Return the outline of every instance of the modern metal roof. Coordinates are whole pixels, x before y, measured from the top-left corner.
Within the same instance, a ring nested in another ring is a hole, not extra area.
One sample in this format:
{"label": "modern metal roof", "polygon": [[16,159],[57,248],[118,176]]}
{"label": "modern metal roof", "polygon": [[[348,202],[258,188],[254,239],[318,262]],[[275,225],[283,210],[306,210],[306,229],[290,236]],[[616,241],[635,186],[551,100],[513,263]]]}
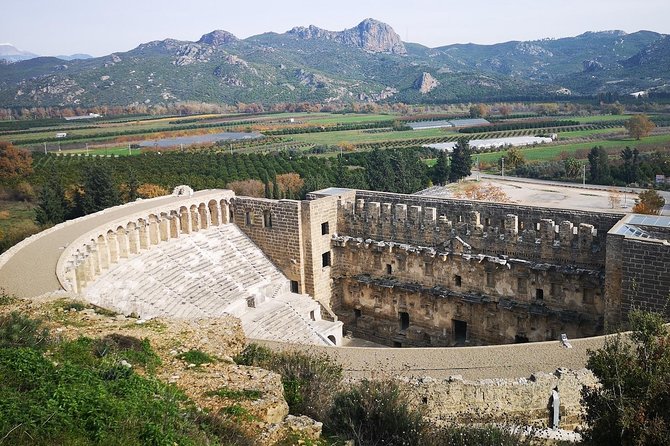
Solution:
{"label": "modern metal roof", "polygon": [[670,228],[670,217],[666,216],[646,215],[635,214],[629,219],[627,223],[634,225],[642,225],[658,227],[663,228]]}
{"label": "modern metal roof", "polygon": [[616,230],[615,234],[622,235],[629,237],[652,238],[648,233],[635,226],[627,224],[623,224]]}

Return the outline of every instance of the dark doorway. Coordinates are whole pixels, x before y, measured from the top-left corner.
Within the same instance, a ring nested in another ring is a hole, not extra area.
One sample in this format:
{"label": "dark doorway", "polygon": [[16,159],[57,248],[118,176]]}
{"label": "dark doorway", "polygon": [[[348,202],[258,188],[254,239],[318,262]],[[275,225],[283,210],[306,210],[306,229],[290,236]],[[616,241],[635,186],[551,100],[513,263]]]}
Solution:
{"label": "dark doorway", "polygon": [[299,292],[299,285],[297,281],[290,281],[291,292],[294,293],[298,294]]}
{"label": "dark doorway", "polygon": [[402,348],[402,343],[400,342],[394,341],[393,343],[393,347],[398,348]]}
{"label": "dark doorway", "polygon": [[539,300],[543,300],[544,294],[544,290],[540,288],[536,289],[536,299]]}
{"label": "dark doorway", "polygon": [[457,345],[464,345],[466,341],[467,337],[467,322],[458,320],[453,320],[454,334],[454,338]]}
{"label": "dark doorway", "polygon": [[409,314],[406,312],[399,312],[399,319],[400,329],[402,330],[406,330],[409,326],[409,322],[410,322],[409,318]]}

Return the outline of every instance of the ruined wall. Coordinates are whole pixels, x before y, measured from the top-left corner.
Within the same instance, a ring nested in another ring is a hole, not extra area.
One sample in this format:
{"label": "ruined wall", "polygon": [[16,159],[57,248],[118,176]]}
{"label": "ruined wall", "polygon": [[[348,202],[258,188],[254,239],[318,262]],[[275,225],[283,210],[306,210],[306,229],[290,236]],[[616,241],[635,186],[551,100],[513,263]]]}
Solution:
{"label": "ruined wall", "polygon": [[602,271],[480,255],[465,254],[443,249],[425,248],[404,244],[388,243],[341,236],[333,238],[333,250],[336,258],[334,308],[346,329],[356,336],[387,345],[404,346],[450,346],[552,340],[565,333],[570,337],[592,336],[602,332],[602,314],[604,310],[603,287],[604,275]]}
{"label": "ruined wall", "polygon": [[572,337],[592,336],[604,332],[603,315],[605,311],[605,252],[607,231],[620,219],[619,215],[432,198],[361,191],[357,191],[355,200],[341,200],[339,216],[340,237],[333,239],[336,264],[335,270],[334,306],[346,329],[359,336],[389,345],[433,346],[537,341],[555,339],[563,332]]}
{"label": "ruined wall", "polygon": [[622,242],[622,251],[624,255],[620,258],[622,275],[621,288],[621,310],[624,320],[627,313],[633,309],[657,312],[670,318],[670,242],[658,240],[647,240],[632,238],[624,238]]}
{"label": "ruined wall", "polygon": [[234,197],[230,202],[231,219],[270,259],[290,280],[298,283],[299,291],[304,292],[305,288],[305,273],[304,266],[301,206],[300,201],[290,200],[277,200],[243,197]]}
{"label": "ruined wall", "polygon": [[560,428],[573,428],[583,423],[582,418],[584,410],[581,404],[581,390],[583,386],[595,386],[597,381],[593,374],[586,369],[571,371],[560,369],[553,374],[537,372],[527,378],[513,380],[493,379],[474,381],[463,380],[460,375],[441,380],[431,378],[409,379],[404,380],[411,390],[415,405],[426,410],[430,417],[437,420],[453,422],[495,422],[524,425],[549,426],[552,414],[550,405],[552,390],[557,387],[560,397]]}
{"label": "ruined wall", "polygon": [[518,257],[528,260],[547,261],[605,267],[605,243],[607,231],[620,219],[622,215],[543,208],[495,203],[486,203],[364,191],[356,191],[356,201],[343,201],[340,216],[341,232],[346,235],[427,246],[437,246],[455,236],[460,237],[477,252]]}

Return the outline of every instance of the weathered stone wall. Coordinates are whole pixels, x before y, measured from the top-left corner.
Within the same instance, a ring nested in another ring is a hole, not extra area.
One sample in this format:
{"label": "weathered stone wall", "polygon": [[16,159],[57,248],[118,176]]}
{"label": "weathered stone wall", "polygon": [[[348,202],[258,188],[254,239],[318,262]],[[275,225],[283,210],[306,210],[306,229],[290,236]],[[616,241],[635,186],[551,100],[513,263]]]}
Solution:
{"label": "weathered stone wall", "polygon": [[574,211],[495,203],[487,203],[365,191],[356,191],[356,201],[343,201],[340,216],[341,232],[346,235],[427,246],[436,246],[448,241],[456,235],[478,252],[519,257],[529,260],[558,262],[588,266],[605,266],[605,242],[607,231],[620,219],[622,215],[579,211]]}
{"label": "weathered stone wall", "polygon": [[506,260],[491,256],[463,254],[444,249],[422,248],[405,244],[386,243],[340,236],[333,240],[336,261],[334,307],[345,328],[357,336],[387,345],[404,346],[450,346],[552,340],[565,333],[570,337],[592,336],[602,332],[603,296],[604,275],[601,271],[510,259]]}
{"label": "weathered stone wall", "polygon": [[233,221],[270,259],[289,279],[299,284],[299,291],[305,292],[305,276],[303,247],[301,205],[300,201],[290,200],[277,200],[243,197],[234,197],[231,201],[230,207]]}
{"label": "weathered stone wall", "polygon": [[622,272],[621,291],[622,295],[621,306],[622,318],[631,310],[638,309],[665,314],[666,317],[670,317],[670,242],[657,240],[630,239],[626,238],[622,242],[622,251],[621,268]]}
{"label": "weathered stone wall", "polygon": [[319,301],[326,307],[330,308],[332,291],[331,269],[333,262],[333,255],[331,251],[331,237],[338,232],[338,196],[326,196],[303,201],[301,205],[303,244],[305,255],[305,292]]}
{"label": "weathered stone wall", "polygon": [[581,404],[581,390],[583,386],[594,387],[598,381],[588,369],[573,371],[561,369],[551,374],[540,372],[535,373],[528,378],[522,378],[514,380],[490,379],[475,381],[465,380],[459,375],[442,380],[433,379],[429,377],[403,380],[411,390],[415,406],[425,409],[431,419],[452,422],[494,422],[549,427],[552,416],[551,403],[552,389],[558,389],[560,400],[560,428],[573,428],[582,423],[583,408]]}

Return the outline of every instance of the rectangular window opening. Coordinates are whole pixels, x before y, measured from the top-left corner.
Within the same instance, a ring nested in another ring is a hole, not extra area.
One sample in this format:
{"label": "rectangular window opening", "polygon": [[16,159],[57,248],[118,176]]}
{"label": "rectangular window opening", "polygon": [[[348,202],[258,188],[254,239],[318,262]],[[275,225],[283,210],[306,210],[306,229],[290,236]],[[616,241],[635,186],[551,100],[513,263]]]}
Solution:
{"label": "rectangular window opening", "polygon": [[321,234],[324,235],[328,234],[330,233],[329,228],[329,222],[325,222],[321,224]]}
{"label": "rectangular window opening", "polygon": [[331,252],[329,251],[322,254],[322,267],[327,267],[331,266]]}
{"label": "rectangular window opening", "polygon": [[299,284],[297,281],[291,280],[290,283],[291,291],[292,293],[299,294]]}
{"label": "rectangular window opening", "polygon": [[536,299],[539,300],[543,300],[544,296],[544,290],[540,288],[536,289]]}
{"label": "rectangular window opening", "polygon": [[245,214],[245,224],[246,226],[250,226],[252,224],[252,220],[251,213],[250,211],[246,211]]}
{"label": "rectangular window opening", "polygon": [[460,286],[462,285],[462,279],[460,275],[456,275],[454,276],[454,280],[455,286],[461,287]]}
{"label": "rectangular window opening", "polygon": [[386,264],[386,271],[387,275],[391,275],[392,273],[392,265],[390,264]]}
{"label": "rectangular window opening", "polygon": [[269,210],[265,210],[263,213],[263,226],[266,228],[272,228],[272,216],[270,211]]}
{"label": "rectangular window opening", "polygon": [[354,317],[357,319],[361,317],[362,316],[362,312],[361,309],[354,309]]}

